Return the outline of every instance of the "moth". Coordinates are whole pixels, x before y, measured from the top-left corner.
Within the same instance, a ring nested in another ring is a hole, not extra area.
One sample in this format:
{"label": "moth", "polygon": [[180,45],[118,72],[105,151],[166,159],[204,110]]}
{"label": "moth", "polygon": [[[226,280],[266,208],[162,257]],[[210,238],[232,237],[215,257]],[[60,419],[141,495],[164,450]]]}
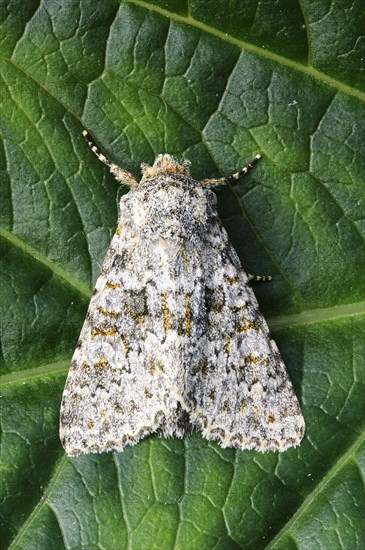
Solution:
{"label": "moth", "polygon": [[278,348],[271,336],[250,284],[251,279],[261,278],[246,275],[217,214],[214,187],[241,177],[260,159],[259,155],[241,171],[228,178],[195,181],[190,175],[188,160],[178,161],[168,154],[159,155],[152,166],[142,164],[142,178],[139,182],[127,171],[113,163],[100,152],[85,130],[84,135],[96,156],[109,167],[116,179],[131,188],[121,199],[118,226],[103,264],[73,358],[63,394],[60,416],[60,438],[68,456],[121,450],[154,432],[163,437],[182,437],[194,426],[205,438],[217,441],[221,446],[262,451],[283,451],[300,443],[305,427],[303,416]]}

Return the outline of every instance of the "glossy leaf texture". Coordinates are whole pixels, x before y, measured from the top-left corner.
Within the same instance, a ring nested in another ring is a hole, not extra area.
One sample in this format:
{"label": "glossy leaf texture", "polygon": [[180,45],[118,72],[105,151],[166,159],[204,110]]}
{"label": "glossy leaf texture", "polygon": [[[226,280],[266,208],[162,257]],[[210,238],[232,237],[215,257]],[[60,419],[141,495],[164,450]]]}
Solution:
{"label": "glossy leaf texture", "polygon": [[[362,548],[365,540],[364,457],[364,169],[364,6],[361,1],[281,0],[270,2],[223,0],[96,2],[89,0],[1,0],[0,57],[1,72],[0,149],[1,185],[1,417],[2,547],[17,549],[228,549]],[[139,177],[141,162],[152,162],[156,154],[164,152],[191,159],[194,178],[226,175],[240,168],[257,153],[264,155],[261,164],[248,177],[217,191],[220,215],[247,272],[274,275],[273,283],[253,287],[285,361],[303,409],[308,430],[301,446],[281,454],[224,450],[194,432],[183,440],[149,438],[122,453],[66,459],[58,437],[59,406],[66,375],[94,284],[117,221],[117,197],[124,191],[90,152],[80,133],[85,126],[106,154]]]}

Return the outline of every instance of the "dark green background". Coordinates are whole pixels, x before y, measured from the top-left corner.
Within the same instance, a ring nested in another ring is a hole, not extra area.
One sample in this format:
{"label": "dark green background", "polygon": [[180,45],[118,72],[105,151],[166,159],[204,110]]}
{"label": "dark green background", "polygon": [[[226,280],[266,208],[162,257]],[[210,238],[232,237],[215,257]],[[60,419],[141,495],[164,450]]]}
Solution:
{"label": "dark green background", "polygon": [[[364,459],[364,176],[365,171],[364,126],[365,74],[364,3],[360,0],[315,0],[263,2],[239,0],[127,2],[0,0],[0,56],[1,282],[2,450],[2,547],[21,549],[197,549],[362,549],[365,540]],[[85,126],[108,155],[139,177],[140,162],[152,162],[157,153],[166,152],[191,159],[194,177],[220,176],[238,169],[259,152],[264,156],[260,166],[246,178],[217,192],[221,218],[248,272],[273,274],[273,283],[254,287],[261,306],[281,350],[303,408],[308,430],[301,447],[279,454],[224,450],[195,433],[183,440],[162,440],[152,437],[122,453],[66,459],[58,438],[59,403],[69,364],[99,269],[117,222],[118,184],[89,150],[80,133]]]}

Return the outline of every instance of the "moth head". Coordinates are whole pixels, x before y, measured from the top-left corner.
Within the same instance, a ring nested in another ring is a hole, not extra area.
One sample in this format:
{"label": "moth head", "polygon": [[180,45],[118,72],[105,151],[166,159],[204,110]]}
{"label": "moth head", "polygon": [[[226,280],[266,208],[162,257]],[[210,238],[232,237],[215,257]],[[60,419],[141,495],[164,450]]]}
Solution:
{"label": "moth head", "polygon": [[178,161],[173,157],[168,154],[159,154],[156,158],[152,166],[144,163],[141,166],[143,176],[141,181],[145,181],[151,178],[153,178],[161,174],[183,174],[190,175],[190,161],[185,159]]}

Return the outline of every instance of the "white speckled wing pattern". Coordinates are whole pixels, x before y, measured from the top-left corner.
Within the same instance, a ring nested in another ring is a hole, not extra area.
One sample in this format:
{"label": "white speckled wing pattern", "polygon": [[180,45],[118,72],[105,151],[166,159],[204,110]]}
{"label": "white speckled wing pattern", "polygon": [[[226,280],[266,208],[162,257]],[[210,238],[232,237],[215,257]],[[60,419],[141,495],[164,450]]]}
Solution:
{"label": "white speckled wing pattern", "polygon": [[120,225],[113,239],[89,306],[87,315],[72,362],[63,397],[61,419],[61,438],[68,454],[74,456],[86,452],[98,452],[110,450],[122,450],[126,445],[136,443],[140,439],[159,428],[165,436],[183,436],[187,424],[187,416],[171,391],[178,374],[179,365],[175,359],[179,352],[173,331],[166,330],[168,321],[166,314],[174,282],[166,286],[166,275],[163,262],[163,247],[156,247],[139,240],[132,228],[127,223],[124,228]]}
{"label": "white speckled wing pattern", "polygon": [[224,447],[281,451],[300,443],[304,432],[304,419],[276,344],[272,339],[236,253],[230,244],[216,212],[216,198],[206,182],[197,182],[189,176],[187,162],[179,163],[167,155],[160,155],[152,167],[145,167],[143,180],[121,199],[119,224],[104,262],[72,362],[62,399],[60,429],[61,439],[68,455],[115,450],[120,451],[154,431],[163,436],[183,436],[190,425],[197,427],[206,438],[216,440]]}
{"label": "white speckled wing pattern", "polygon": [[[265,320],[260,312],[255,296],[247,281],[247,276],[243,270],[236,252],[230,244],[225,230],[215,221],[207,237],[207,243],[202,254],[205,275],[201,306],[196,311],[194,315],[200,316],[198,310],[205,310],[204,330],[200,329],[204,343],[192,359],[187,370],[187,377],[184,396],[187,402],[191,423],[199,428],[207,439],[217,440],[221,446],[264,451],[282,451],[299,444],[304,434],[304,421],[299,404],[277,346],[271,336]],[[199,335],[192,333],[193,341],[199,341]],[[200,323],[194,322],[194,329]]]}

